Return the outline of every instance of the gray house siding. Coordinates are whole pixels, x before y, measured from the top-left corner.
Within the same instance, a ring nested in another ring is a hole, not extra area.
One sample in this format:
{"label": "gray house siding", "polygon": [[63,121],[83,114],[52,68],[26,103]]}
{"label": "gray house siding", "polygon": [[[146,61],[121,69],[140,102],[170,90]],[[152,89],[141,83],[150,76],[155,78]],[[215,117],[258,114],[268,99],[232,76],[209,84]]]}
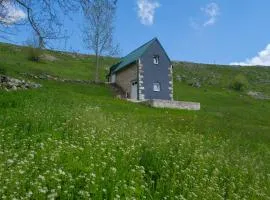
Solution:
{"label": "gray house siding", "polygon": [[[147,99],[155,99],[172,100],[172,77],[171,64],[170,60],[158,40],[156,40],[147,50],[140,59],[141,64],[142,64],[141,74],[143,74],[143,78],[141,78],[140,83],[141,83],[139,87],[142,89],[140,93],[144,94],[144,98]],[[159,83],[160,85],[160,91],[158,92],[153,91],[153,84],[155,83]],[[159,63],[158,65],[154,64],[153,59],[155,55],[159,55]]]}

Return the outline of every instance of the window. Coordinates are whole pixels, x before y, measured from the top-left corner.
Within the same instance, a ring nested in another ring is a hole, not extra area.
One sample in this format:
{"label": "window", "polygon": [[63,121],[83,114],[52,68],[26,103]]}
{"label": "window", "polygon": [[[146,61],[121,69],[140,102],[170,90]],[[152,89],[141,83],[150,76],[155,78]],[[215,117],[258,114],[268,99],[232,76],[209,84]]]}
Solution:
{"label": "window", "polygon": [[160,64],[159,63],[159,56],[157,55],[156,54],[153,58],[153,63],[156,65]]}
{"label": "window", "polygon": [[154,83],[153,86],[153,91],[158,92],[160,92],[160,83]]}

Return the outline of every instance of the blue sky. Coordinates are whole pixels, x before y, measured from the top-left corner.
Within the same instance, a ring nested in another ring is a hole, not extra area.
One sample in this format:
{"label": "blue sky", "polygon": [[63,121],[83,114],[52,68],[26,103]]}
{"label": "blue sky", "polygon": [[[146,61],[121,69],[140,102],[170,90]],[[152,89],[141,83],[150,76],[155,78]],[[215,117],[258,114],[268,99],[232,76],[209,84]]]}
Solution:
{"label": "blue sky", "polygon": [[[121,51],[121,56],[123,56],[154,37],[158,37],[171,58],[175,60],[188,61],[204,63],[228,64],[233,63],[245,65],[270,65],[270,28],[269,24],[270,14],[270,0],[218,0],[214,1],[204,0],[189,1],[185,0],[119,0],[118,5],[115,34],[116,39],[120,45]],[[69,41],[64,45],[64,41],[54,43],[56,48],[78,51],[86,53],[91,53],[84,46],[80,30],[82,19],[79,15],[73,22],[67,21],[66,26],[71,36]],[[23,30],[20,34],[13,39],[21,44],[29,34],[29,30]]]}

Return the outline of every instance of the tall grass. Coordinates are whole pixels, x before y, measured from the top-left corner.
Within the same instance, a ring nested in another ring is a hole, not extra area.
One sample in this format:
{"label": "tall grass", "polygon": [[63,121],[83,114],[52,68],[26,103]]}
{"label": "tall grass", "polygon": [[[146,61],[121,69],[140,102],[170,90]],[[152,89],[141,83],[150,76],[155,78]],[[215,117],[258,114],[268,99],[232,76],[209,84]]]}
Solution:
{"label": "tall grass", "polygon": [[205,134],[196,130],[193,124],[195,119],[192,112],[153,109],[112,99],[108,90],[102,86],[91,86],[44,83],[45,87],[39,90],[14,93],[0,92],[0,199],[132,199],[267,199],[269,195],[269,145],[263,144],[256,144],[256,148],[249,146],[242,148],[234,144],[241,144],[240,138],[227,138],[215,131]]}
{"label": "tall grass", "polygon": [[[253,99],[242,92],[236,92],[227,88],[232,78],[241,72],[248,78],[250,89],[270,94],[269,80],[270,74],[268,68],[238,68],[203,66],[188,67],[176,65],[174,69],[174,96],[175,100],[198,101],[202,106],[201,111],[195,112],[149,108],[112,98],[110,89],[104,85],[91,85],[71,84],[49,81],[41,81],[43,88],[36,90],[10,92],[0,91],[0,199],[198,199],[269,199],[270,173],[270,101]],[[71,79],[86,79],[91,77],[93,62],[91,57],[72,56],[54,52],[46,52],[57,57],[56,61],[38,63],[27,61],[25,48],[0,44],[1,66],[9,76],[21,76],[21,71],[38,74],[45,73]],[[194,88],[187,85],[190,78],[201,83],[202,88]],[[115,60],[107,57],[104,66],[108,66]],[[101,70],[104,78],[107,71],[105,67]]]}

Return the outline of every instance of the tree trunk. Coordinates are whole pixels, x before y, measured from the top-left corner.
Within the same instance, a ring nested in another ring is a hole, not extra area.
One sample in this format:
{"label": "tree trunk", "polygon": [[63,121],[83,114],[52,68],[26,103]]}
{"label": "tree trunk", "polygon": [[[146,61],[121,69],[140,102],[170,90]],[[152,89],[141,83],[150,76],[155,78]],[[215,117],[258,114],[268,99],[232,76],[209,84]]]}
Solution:
{"label": "tree trunk", "polygon": [[98,83],[99,81],[99,56],[100,55],[96,54],[96,64],[95,77],[94,81],[95,79],[95,83]]}
{"label": "tree trunk", "polygon": [[40,36],[38,36],[39,44],[39,49],[43,49],[44,47],[44,42],[42,37]]}

